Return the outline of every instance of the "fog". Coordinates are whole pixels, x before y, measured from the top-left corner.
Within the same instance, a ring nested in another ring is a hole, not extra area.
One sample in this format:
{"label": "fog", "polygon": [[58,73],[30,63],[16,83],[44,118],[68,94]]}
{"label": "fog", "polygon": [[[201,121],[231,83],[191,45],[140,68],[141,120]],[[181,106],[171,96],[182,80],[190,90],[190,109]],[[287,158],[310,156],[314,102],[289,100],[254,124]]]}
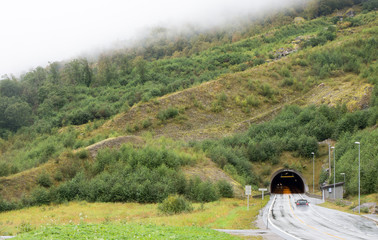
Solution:
{"label": "fog", "polygon": [[99,49],[107,49],[117,43],[140,36],[140,31],[157,26],[167,26],[179,28],[187,24],[194,26],[209,27],[219,25],[238,17],[269,11],[274,8],[287,6],[299,2],[299,0],[204,0],[179,1],[174,0],[77,0],[53,1],[49,0],[6,0],[0,2],[0,27],[1,31],[0,46],[0,76],[4,74],[13,74],[18,75],[38,66],[46,66],[49,62],[60,61]]}

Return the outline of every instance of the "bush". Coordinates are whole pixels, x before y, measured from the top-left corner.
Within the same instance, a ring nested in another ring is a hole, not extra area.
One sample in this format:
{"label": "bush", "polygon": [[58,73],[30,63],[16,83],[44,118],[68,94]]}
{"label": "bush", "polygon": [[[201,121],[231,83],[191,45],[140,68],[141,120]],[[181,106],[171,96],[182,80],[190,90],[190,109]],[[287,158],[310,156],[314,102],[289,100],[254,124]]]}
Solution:
{"label": "bush", "polygon": [[179,113],[178,109],[176,108],[171,107],[169,108],[168,109],[159,111],[159,112],[157,116],[158,119],[162,121],[163,121],[176,117]]}
{"label": "bush", "polygon": [[158,210],[165,214],[176,214],[184,212],[189,212],[193,211],[193,208],[191,202],[186,199],[182,196],[178,195],[170,195],[158,206]]}
{"label": "bush", "polygon": [[208,181],[204,182],[203,182],[197,177],[195,178],[190,180],[187,186],[186,193],[189,199],[199,202],[209,202],[217,200],[220,198],[219,194],[218,189],[215,185]]}
{"label": "bush", "polygon": [[145,119],[147,120],[143,120],[142,123],[142,128],[146,129],[150,127],[152,124],[151,119]]}
{"label": "bush", "polygon": [[361,207],[360,212],[365,213],[369,213],[369,208],[367,207]]}
{"label": "bush", "polygon": [[256,96],[252,95],[251,95],[249,96],[248,96],[246,100],[248,105],[255,107],[258,107],[260,105],[260,101],[259,100]]}
{"label": "bush", "polygon": [[267,83],[263,83],[265,84],[261,85],[260,90],[260,94],[268,98],[271,98],[275,93],[271,86]]}
{"label": "bush", "polygon": [[44,188],[38,187],[33,191],[31,195],[32,195],[32,204],[34,205],[38,205],[49,204],[51,201],[51,197],[48,190]]}
{"label": "bush", "polygon": [[311,137],[303,135],[299,137],[299,149],[298,151],[300,155],[304,157],[308,157],[311,156],[311,152],[314,152],[316,155],[318,148],[318,143],[315,137]]}
{"label": "bush", "polygon": [[336,205],[338,206],[345,207],[346,206],[345,202],[341,199],[337,199],[336,201]]}
{"label": "bush", "polygon": [[39,174],[37,178],[37,182],[40,186],[45,187],[46,187],[46,188],[51,186],[52,185],[52,181],[50,175],[45,172],[44,172],[40,174]]}
{"label": "bush", "polygon": [[363,10],[370,11],[374,10],[378,8],[378,1],[376,0],[367,0],[363,2]]}
{"label": "bush", "polygon": [[89,151],[87,149],[84,149],[80,150],[77,154],[77,155],[80,159],[84,159],[88,158],[89,154]]}
{"label": "bush", "polygon": [[18,228],[18,234],[25,233],[32,231],[35,229],[31,224],[26,222],[22,222],[17,228]]}
{"label": "bush", "polygon": [[9,211],[19,208],[18,204],[14,202],[9,202],[5,200],[2,199],[0,195],[0,212]]}
{"label": "bush", "polygon": [[217,186],[221,197],[230,198],[232,198],[234,195],[233,188],[231,184],[225,180],[221,180],[217,182]]}

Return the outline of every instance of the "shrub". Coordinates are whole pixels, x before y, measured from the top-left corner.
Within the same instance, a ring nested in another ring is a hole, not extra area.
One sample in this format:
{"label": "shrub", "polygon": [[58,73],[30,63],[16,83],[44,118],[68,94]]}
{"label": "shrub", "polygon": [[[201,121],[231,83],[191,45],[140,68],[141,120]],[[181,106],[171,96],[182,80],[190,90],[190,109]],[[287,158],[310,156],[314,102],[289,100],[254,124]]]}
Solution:
{"label": "shrub", "polygon": [[338,206],[345,207],[346,206],[345,202],[341,199],[337,199],[339,200],[336,200],[336,205]]}
{"label": "shrub", "polygon": [[26,222],[22,222],[17,228],[18,228],[18,234],[25,233],[29,232],[34,230],[34,228],[31,224]]}
{"label": "shrub", "polygon": [[233,189],[231,184],[225,180],[221,180],[217,182],[217,186],[221,197],[230,198],[232,198],[234,195]]}
{"label": "shrub", "polygon": [[52,185],[52,181],[50,175],[45,172],[42,173],[37,176],[37,182],[40,186],[45,187],[50,187]]}
{"label": "shrub", "polygon": [[191,202],[186,199],[182,196],[178,195],[170,195],[158,206],[158,210],[165,214],[176,214],[184,212],[189,212],[193,211],[193,208]]}
{"label": "shrub", "polygon": [[77,154],[77,156],[81,159],[89,158],[88,157],[89,155],[89,151],[87,149],[84,149],[80,150]]}
{"label": "shrub", "polygon": [[44,188],[38,187],[33,191],[31,195],[32,197],[32,201],[33,205],[38,205],[49,204],[51,201],[51,197],[48,190]]}
{"label": "shrub", "polygon": [[246,100],[248,105],[255,107],[258,107],[260,105],[260,101],[259,100],[256,96],[252,95],[251,95],[249,96],[248,96]]}
{"label": "shrub", "polygon": [[223,103],[217,100],[217,101],[212,102],[211,105],[211,111],[215,113],[219,113],[223,111]]}
{"label": "shrub", "polygon": [[327,180],[329,176],[327,171],[326,170],[322,170],[320,174],[319,181],[319,186],[321,185]]}
{"label": "shrub", "polygon": [[199,202],[209,202],[214,201],[219,199],[219,193],[217,187],[209,181],[204,182],[203,183],[199,177],[195,177],[195,178],[190,179],[186,187],[186,196],[191,200]]}
{"label": "shrub", "polygon": [[158,119],[162,121],[163,121],[176,117],[179,113],[178,109],[176,108],[170,107],[170,108],[163,110],[159,111],[158,115],[157,116]]}
{"label": "shrub", "polygon": [[63,176],[62,172],[59,170],[57,170],[54,175],[54,179],[57,181],[62,181],[64,177]]}
{"label": "shrub", "polygon": [[367,207],[361,207],[360,212],[365,213],[369,213],[369,208]]}
{"label": "shrub", "polygon": [[217,100],[220,102],[226,102],[227,100],[227,96],[223,91],[221,94],[217,95]]}
{"label": "shrub", "polygon": [[0,177],[2,176],[6,176],[10,174],[11,170],[10,172],[10,165],[9,163],[1,162],[0,163]]}
{"label": "shrub", "polygon": [[9,202],[5,200],[2,199],[0,195],[0,212],[8,211],[13,210],[19,208],[18,204],[14,202]]}
{"label": "shrub", "polygon": [[146,129],[152,125],[152,123],[150,119],[147,119],[143,121],[142,124],[142,128]]}
{"label": "shrub", "polygon": [[298,143],[299,141],[299,147],[298,151],[301,156],[305,157],[309,157],[311,154],[311,152],[314,152],[316,155],[318,148],[318,143],[315,137],[311,137],[303,135],[302,134],[299,138]]}
{"label": "shrub", "polygon": [[292,86],[294,83],[294,79],[291,77],[287,77],[289,78],[284,78],[281,84],[281,86],[285,87],[286,86]]}
{"label": "shrub", "polygon": [[263,83],[265,84],[261,85],[260,92],[260,94],[266,97],[271,98],[274,94],[275,93],[271,86],[267,83]]}

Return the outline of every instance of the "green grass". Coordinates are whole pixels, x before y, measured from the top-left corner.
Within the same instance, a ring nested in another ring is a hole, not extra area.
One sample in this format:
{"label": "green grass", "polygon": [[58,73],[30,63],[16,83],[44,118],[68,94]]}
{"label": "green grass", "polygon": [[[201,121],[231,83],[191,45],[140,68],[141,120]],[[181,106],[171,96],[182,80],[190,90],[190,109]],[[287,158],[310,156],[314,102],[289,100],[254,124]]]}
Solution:
{"label": "green grass", "polygon": [[84,224],[73,224],[57,226],[45,226],[40,229],[19,235],[15,239],[39,239],[99,239],[170,239],[216,239],[220,240],[225,239],[241,239],[228,234],[205,228],[197,227],[179,227],[147,225],[131,224],[132,223],[122,224]]}
{"label": "green grass", "polygon": [[204,204],[198,203],[193,204],[194,212],[171,215],[164,215],[159,212],[157,208],[158,204],[118,203],[107,203],[69,202],[57,205],[46,205],[37,207],[33,207],[0,213],[0,235],[16,235],[24,232],[28,229],[37,230],[41,230],[49,225],[60,226],[83,223],[94,224],[102,224],[106,223],[115,225],[125,223],[130,223],[146,225],[181,227],[200,227],[218,229],[252,229],[256,228],[253,223],[259,212],[260,207],[267,203],[268,197],[262,203],[260,199],[250,199],[250,209],[247,210],[246,199],[225,198],[218,201]]}

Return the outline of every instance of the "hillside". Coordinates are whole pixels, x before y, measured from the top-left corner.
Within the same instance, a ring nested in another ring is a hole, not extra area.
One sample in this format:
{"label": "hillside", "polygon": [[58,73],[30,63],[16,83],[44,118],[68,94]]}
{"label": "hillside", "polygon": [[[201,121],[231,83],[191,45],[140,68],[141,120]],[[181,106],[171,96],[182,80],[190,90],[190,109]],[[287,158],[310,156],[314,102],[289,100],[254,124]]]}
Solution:
{"label": "hillside", "polygon": [[[371,140],[376,133],[377,39],[377,20],[375,11],[366,11],[341,21],[337,14],[296,22],[292,16],[282,24],[261,27],[259,32],[254,32],[192,52],[156,57],[140,56],[130,59],[128,54],[110,54],[93,63],[83,60],[75,60],[62,67],[57,63],[45,69],[38,68],[26,74],[21,80],[6,79],[1,82],[0,90],[2,101],[0,108],[6,118],[1,120],[0,159],[0,193],[4,200],[22,200],[26,206],[38,204],[74,200],[159,202],[169,194],[180,193],[195,201],[209,201],[214,199],[202,199],[198,191],[213,191],[218,180],[225,180],[233,185],[236,195],[241,195],[240,188],[243,184],[265,185],[270,173],[280,163],[301,164],[300,168],[307,169],[307,153],[301,153],[297,145],[290,150],[284,143],[276,153],[255,160],[251,155],[255,142],[265,139],[277,141],[277,136],[266,133],[257,140],[247,134],[284,118],[280,113],[290,115],[288,119],[301,123],[290,114],[304,115],[308,110],[314,117],[321,111],[310,106],[326,105],[335,117],[323,124],[338,129],[325,136],[316,136],[306,133],[316,143],[331,138],[345,142],[346,134],[359,138],[363,129]],[[364,123],[351,123],[343,130],[341,120],[358,118],[361,114]],[[352,153],[339,154],[338,161],[352,161]],[[239,157],[223,159],[215,151]],[[162,191],[158,194],[150,197],[152,185]],[[281,137],[300,139],[304,132]],[[132,183],[130,189],[122,189],[122,180]],[[96,151],[103,145],[120,149]],[[311,129],[307,121],[295,128]],[[327,159],[323,151],[319,166]],[[119,147],[122,142],[136,144]],[[263,171],[264,165],[272,165],[269,170]],[[104,190],[110,190],[111,194],[107,197]],[[374,186],[368,192],[377,191]],[[157,158],[155,162],[145,160]],[[317,179],[322,178],[319,170]],[[317,145],[312,151],[318,152]],[[287,105],[295,105],[291,110]],[[305,110],[297,110],[298,105]],[[17,204],[9,207],[18,208]]]}

